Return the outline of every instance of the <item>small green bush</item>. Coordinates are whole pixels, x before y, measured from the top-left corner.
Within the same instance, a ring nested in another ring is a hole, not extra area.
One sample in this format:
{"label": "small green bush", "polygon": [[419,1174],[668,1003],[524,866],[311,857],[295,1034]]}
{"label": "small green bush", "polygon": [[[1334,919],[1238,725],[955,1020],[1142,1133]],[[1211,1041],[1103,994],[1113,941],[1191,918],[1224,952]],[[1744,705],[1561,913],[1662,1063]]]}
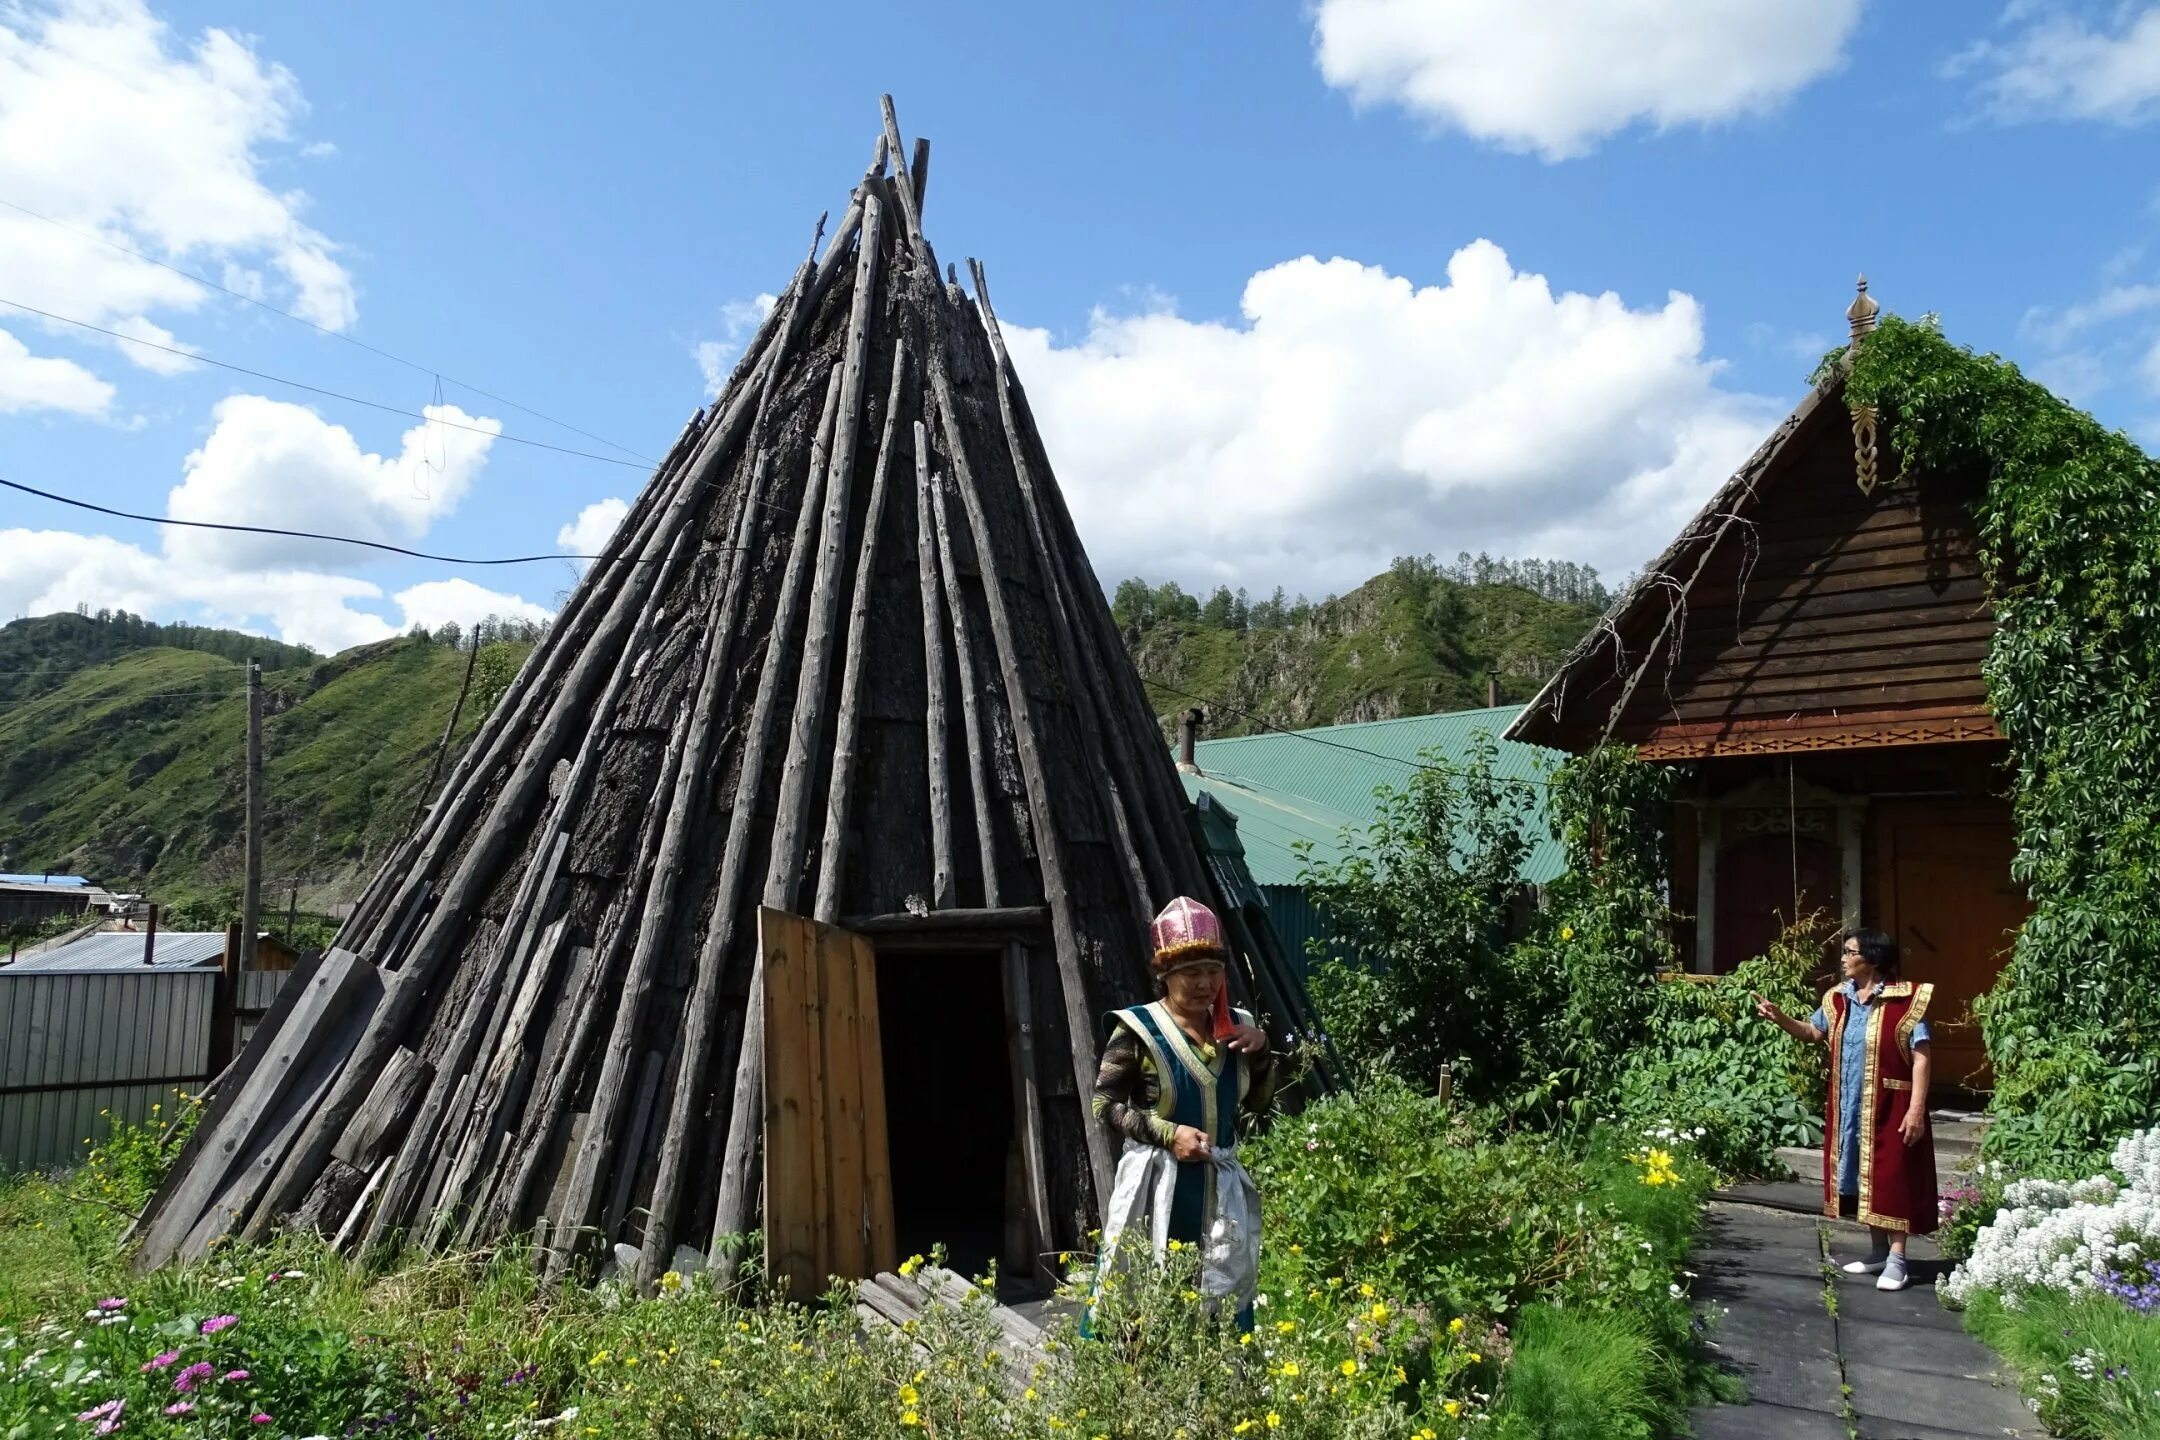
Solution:
{"label": "small green bush", "polygon": [[1530,1440],[1648,1440],[1669,1432],[1660,1427],[1665,1411],[1649,1382],[1659,1367],[1650,1338],[1637,1319],[1625,1312],[1582,1310],[1541,1304],[1524,1312],[1517,1331],[1518,1341],[1500,1411],[1502,1435]]}
{"label": "small green bush", "polygon": [[1641,1039],[1628,1056],[1615,1096],[1620,1115],[1638,1126],[1663,1120],[1690,1135],[1703,1157],[1724,1174],[1753,1176],[1774,1171],[1778,1147],[1819,1145],[1823,1129],[1826,1070],[1822,1047],[1797,1044],[1755,1014],[1752,996],[1759,994],[1803,1018],[1820,1002],[1811,981],[1821,966],[1820,938],[1827,926],[1813,921],[1786,932],[1766,956],[1746,962],[1726,977],[1676,977],[1658,985]]}

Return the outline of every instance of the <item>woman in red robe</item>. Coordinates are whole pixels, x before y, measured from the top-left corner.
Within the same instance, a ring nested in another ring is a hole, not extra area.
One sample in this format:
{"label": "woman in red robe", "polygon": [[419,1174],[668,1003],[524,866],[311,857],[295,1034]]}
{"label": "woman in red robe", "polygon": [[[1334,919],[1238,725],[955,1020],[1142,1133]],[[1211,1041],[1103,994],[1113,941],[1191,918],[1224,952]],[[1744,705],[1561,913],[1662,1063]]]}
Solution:
{"label": "woman in red robe", "polygon": [[1929,1037],[1925,1016],[1934,986],[1900,980],[1897,944],[1879,931],[1860,931],[1846,938],[1841,959],[1844,979],[1805,1023],[1756,995],[1757,1011],[1801,1041],[1830,1043],[1829,1087],[1824,1148],[1824,1214],[1857,1219],[1871,1227],[1870,1255],[1843,1267],[1850,1273],[1881,1273],[1877,1288],[1894,1291],[1907,1285],[1906,1236],[1933,1232],[1938,1220],[1934,1150],[1926,1111],[1930,1072]]}

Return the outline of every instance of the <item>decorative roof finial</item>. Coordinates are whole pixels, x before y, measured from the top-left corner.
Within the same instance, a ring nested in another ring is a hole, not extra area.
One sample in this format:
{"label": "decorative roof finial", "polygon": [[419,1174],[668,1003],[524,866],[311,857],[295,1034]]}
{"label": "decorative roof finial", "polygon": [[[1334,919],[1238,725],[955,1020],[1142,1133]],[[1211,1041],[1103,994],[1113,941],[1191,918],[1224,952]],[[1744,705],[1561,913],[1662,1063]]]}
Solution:
{"label": "decorative roof finial", "polygon": [[1851,343],[1857,345],[1864,336],[1875,329],[1880,308],[1877,302],[1868,295],[1868,279],[1862,273],[1858,278],[1856,295],[1846,313],[1850,328]]}

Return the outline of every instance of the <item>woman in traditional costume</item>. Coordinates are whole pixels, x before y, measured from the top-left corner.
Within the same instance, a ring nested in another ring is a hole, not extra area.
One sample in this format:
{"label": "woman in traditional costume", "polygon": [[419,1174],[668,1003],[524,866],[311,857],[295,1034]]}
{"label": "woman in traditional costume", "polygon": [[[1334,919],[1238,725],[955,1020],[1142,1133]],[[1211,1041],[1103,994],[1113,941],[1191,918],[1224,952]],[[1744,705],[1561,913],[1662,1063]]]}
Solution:
{"label": "woman in traditional costume", "polygon": [[1113,1012],[1091,1104],[1097,1122],[1108,1125],[1123,1141],[1112,1194],[1105,1208],[1102,1245],[1105,1265],[1129,1230],[1148,1235],[1158,1260],[1172,1240],[1201,1249],[1202,1289],[1215,1302],[1234,1296],[1239,1323],[1249,1330],[1258,1256],[1258,1212],[1250,1181],[1235,1158],[1240,1116],[1264,1113],[1275,1090],[1275,1066],[1267,1035],[1249,1013],[1228,1006],[1226,945],[1220,920],[1207,906],[1181,896],[1152,922],[1155,1002]]}
{"label": "woman in traditional costume", "polygon": [[1880,1273],[1877,1289],[1898,1291],[1908,1284],[1907,1235],[1932,1233],[1938,1222],[1935,1159],[1927,1108],[1930,1077],[1929,1030],[1924,1018],[1934,986],[1900,980],[1897,944],[1879,931],[1860,931],[1846,938],[1842,953],[1843,983],[1827,994],[1808,1022],[1797,1021],[1760,995],[1755,997],[1758,1013],[1805,1043],[1830,1043],[1829,1083],[1824,1150],[1824,1214],[1857,1219],[1871,1228],[1871,1254],[1842,1267],[1850,1274]]}

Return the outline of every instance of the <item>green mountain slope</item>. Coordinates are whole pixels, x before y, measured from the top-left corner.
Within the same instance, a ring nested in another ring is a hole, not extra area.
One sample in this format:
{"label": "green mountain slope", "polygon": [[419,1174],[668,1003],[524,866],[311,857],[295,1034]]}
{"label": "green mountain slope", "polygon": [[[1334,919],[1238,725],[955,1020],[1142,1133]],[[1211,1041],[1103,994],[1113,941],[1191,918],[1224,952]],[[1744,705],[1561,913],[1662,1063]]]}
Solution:
{"label": "green mountain slope", "polygon": [[254,655],[268,672],[311,663],[320,658],[306,648],[229,630],[183,625],[160,625],[123,612],[100,611],[95,614],[59,613],[12,622],[0,628],[0,708],[49,691],[82,669],[139,650],[158,647],[203,653],[238,662]]}
{"label": "green mountain slope", "polygon": [[1207,711],[1207,735],[1242,735],[1269,726],[1297,728],[1475,708],[1487,704],[1488,676],[1496,673],[1499,702],[1516,703],[1529,698],[1601,612],[1605,596],[1592,575],[1579,600],[1550,599],[1519,583],[1457,579],[1425,560],[1409,559],[1343,596],[1315,604],[1225,604],[1221,594],[1206,607],[1153,604],[1136,617],[1138,592],[1120,589],[1119,621],[1167,736],[1174,733],[1178,715],[1195,704]]}
{"label": "green mountain slope", "polygon": [[[29,699],[0,703],[0,870],[77,871],[116,887],[162,894],[198,893],[239,880],[242,862],[245,707],[243,666],[200,651],[153,646],[83,669]],[[350,900],[409,822],[465,673],[467,655],[423,638],[406,637],[264,676],[265,877],[275,891],[301,880],[303,903]],[[497,692],[527,647],[499,641],[479,657]],[[485,709],[468,701],[456,738],[468,738]]]}

